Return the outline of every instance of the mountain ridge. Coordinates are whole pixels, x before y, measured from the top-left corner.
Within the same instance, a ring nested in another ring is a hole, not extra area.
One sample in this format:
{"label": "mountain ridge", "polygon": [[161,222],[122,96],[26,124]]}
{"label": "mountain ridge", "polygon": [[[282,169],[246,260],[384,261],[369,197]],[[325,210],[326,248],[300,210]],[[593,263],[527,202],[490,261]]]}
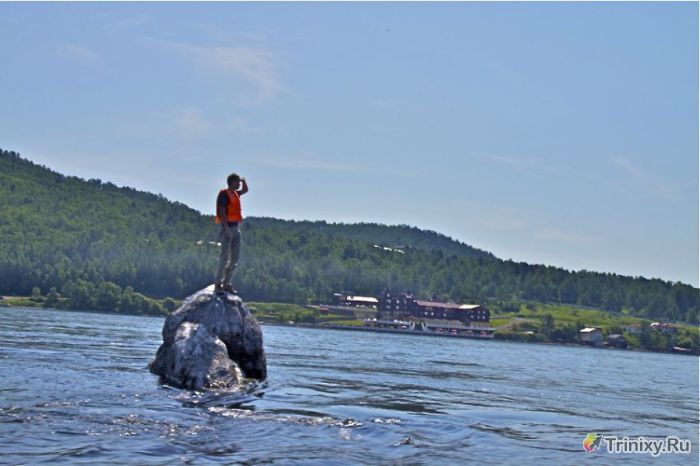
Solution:
{"label": "mountain ridge", "polygon": [[[243,225],[244,244],[240,267],[236,274],[238,290],[256,299],[303,303],[327,299],[335,291],[348,288],[361,293],[377,294],[386,288],[397,291],[410,290],[423,295],[458,301],[501,302],[527,300],[597,306],[616,312],[626,309],[645,316],[697,321],[698,290],[683,283],[586,271],[569,271],[564,268],[501,260],[491,254],[441,234],[407,225],[384,225],[376,223],[331,223],[321,220],[285,220],[268,217],[248,217]],[[208,242],[216,240],[218,232],[211,215],[205,215],[179,202],[151,193],[96,180],[67,176],[22,158],[18,153],[0,150],[0,234],[5,238],[0,245],[0,293],[28,293],[34,286],[68,293],[77,283],[94,285],[95,291],[108,282],[123,290],[128,287],[155,296],[183,296],[212,282],[218,250]],[[374,245],[403,250],[403,255]]]}

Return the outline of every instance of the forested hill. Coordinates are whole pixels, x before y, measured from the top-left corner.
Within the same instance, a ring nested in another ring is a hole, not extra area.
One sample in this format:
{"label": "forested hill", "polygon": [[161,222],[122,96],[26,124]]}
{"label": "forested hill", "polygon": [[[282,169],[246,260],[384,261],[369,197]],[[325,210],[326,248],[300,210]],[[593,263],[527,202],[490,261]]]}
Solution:
{"label": "forested hill", "polygon": [[[244,222],[241,264],[235,276],[237,290],[248,300],[304,303],[328,300],[334,291],[344,290],[364,294],[377,294],[386,288],[396,291],[411,290],[418,295],[462,302],[500,303],[527,300],[585,305],[616,311],[625,310],[651,318],[698,322],[699,290],[685,284],[591,272],[572,272],[559,268],[505,261],[440,234],[406,226],[388,226],[373,224],[339,224],[250,217]],[[28,294],[37,286],[44,294],[53,288],[52,296],[63,295],[70,307],[109,310],[127,307],[134,294],[181,298],[212,282],[217,259],[217,228],[211,217],[159,196],[94,180],[65,176],[21,158],[17,153],[0,151],[0,294]]]}
{"label": "forested hill", "polygon": [[324,221],[303,221],[283,220],[266,217],[257,217],[253,220],[258,225],[265,228],[280,228],[292,234],[298,235],[310,232],[361,241],[375,245],[397,249],[415,248],[431,251],[440,251],[444,254],[475,257],[481,257],[487,259],[496,259],[493,254],[470,246],[434,231],[422,230],[416,227],[406,225],[390,226],[373,223],[359,223],[355,224],[337,223],[330,224]]}

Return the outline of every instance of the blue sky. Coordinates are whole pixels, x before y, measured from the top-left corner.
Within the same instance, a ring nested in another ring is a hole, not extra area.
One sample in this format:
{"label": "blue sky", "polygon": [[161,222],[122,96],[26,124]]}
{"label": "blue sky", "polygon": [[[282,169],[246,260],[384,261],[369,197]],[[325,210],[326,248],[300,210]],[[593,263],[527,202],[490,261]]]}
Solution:
{"label": "blue sky", "polygon": [[0,3],[0,147],[67,174],[99,179],[158,193],[209,214],[227,173],[235,170],[250,180],[251,191],[244,200],[244,214],[282,218],[412,225],[441,232],[506,259],[637,276],[655,277],[698,285],[698,3],[81,3],[59,4]]}

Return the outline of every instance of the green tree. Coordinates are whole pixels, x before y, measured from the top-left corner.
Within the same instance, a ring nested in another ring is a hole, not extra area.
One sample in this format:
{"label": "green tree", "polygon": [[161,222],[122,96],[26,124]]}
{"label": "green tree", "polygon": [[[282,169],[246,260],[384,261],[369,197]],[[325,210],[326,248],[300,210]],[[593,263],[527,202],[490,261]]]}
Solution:
{"label": "green tree", "polygon": [[542,324],[541,333],[545,336],[549,338],[555,327],[555,320],[552,314],[548,313],[543,316],[542,320]]}
{"label": "green tree", "polygon": [[177,303],[176,302],[173,298],[169,297],[168,297],[163,301],[163,305],[165,309],[166,309],[168,313],[172,313],[177,307]]}
{"label": "green tree", "polygon": [[47,296],[44,302],[44,307],[49,308],[57,308],[59,304],[59,300],[60,296],[55,287],[51,287]]}
{"label": "green tree", "polygon": [[97,287],[94,299],[95,307],[96,310],[114,311],[118,309],[118,307],[122,293],[121,288],[117,285],[111,282],[103,281]]}

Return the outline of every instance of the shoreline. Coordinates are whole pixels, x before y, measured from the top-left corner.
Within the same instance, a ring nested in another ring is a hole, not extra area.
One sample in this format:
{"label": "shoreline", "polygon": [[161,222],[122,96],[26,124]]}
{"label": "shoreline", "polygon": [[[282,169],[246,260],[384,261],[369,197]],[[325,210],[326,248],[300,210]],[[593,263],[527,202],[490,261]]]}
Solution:
{"label": "shoreline", "polygon": [[38,306],[20,306],[4,305],[0,304],[0,309],[21,309],[45,311],[51,312],[60,311],[86,313],[105,315],[113,315],[117,316],[122,315],[126,316],[149,317],[165,318],[168,314],[145,314],[134,312],[117,312],[97,310],[72,309],[64,308],[54,308]]}
{"label": "shoreline", "polygon": [[[641,348],[627,348],[627,349],[602,346],[585,345],[572,343],[525,341],[516,339],[488,338],[459,335],[444,334],[391,329],[373,328],[362,326],[324,325],[304,323],[286,324],[256,318],[261,326],[274,326],[303,328],[319,330],[331,330],[397,334],[414,336],[433,337],[452,338],[472,340],[507,342],[525,344],[535,344],[549,346],[583,347],[602,350],[612,350],[633,352],[667,354],[700,357],[700,353],[688,352],[689,353],[670,351],[657,351]],[[122,312],[114,312],[94,310],[68,309],[60,309],[54,308],[0,305],[0,309],[21,309],[45,311],[51,312],[56,311],[61,311],[120,316],[120,315],[166,319],[167,315],[157,315]]]}
{"label": "shoreline", "polygon": [[533,344],[547,346],[580,347],[601,350],[611,350],[615,351],[678,355],[699,357],[700,354],[668,351],[656,351],[640,348],[630,348],[626,349],[613,347],[585,345],[576,343],[543,342],[527,341],[512,339],[487,338],[433,333],[400,330],[367,328],[363,326],[330,326],[311,324],[288,324],[265,321],[259,321],[261,325],[303,328],[318,330],[328,330],[351,331],[378,333],[386,333],[425,337],[442,337],[472,340],[501,342],[525,344]]}

